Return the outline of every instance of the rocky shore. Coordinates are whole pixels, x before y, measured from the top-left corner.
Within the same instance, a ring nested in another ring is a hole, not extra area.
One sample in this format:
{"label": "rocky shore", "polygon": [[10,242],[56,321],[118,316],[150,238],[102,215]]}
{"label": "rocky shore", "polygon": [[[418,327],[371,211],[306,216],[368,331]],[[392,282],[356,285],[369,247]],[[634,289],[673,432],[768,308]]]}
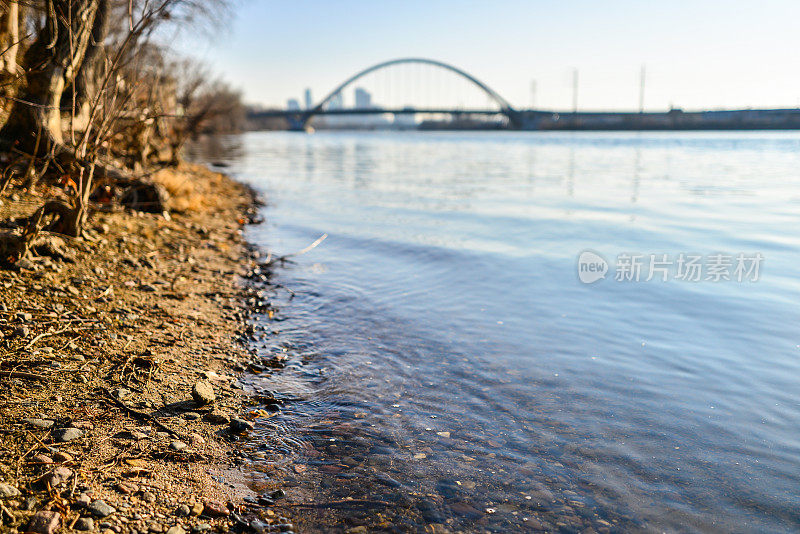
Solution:
{"label": "rocky shore", "polygon": [[[184,166],[155,176],[172,195],[172,212],[166,215],[117,210],[93,214],[86,239],[72,240],[49,236],[38,243],[33,256],[19,262],[15,269],[0,271],[0,532],[48,534],[70,531],[100,532],[106,534],[147,534],[242,530],[291,532],[291,522],[271,510],[270,504],[283,496],[279,489],[253,496],[221,475],[242,460],[233,443],[246,436],[259,412],[247,409],[248,399],[237,379],[252,357],[238,340],[245,331],[245,301],[259,298],[241,282],[240,275],[251,269],[254,261],[243,240],[242,229],[254,213],[253,193],[225,176],[198,166]],[[28,215],[42,198],[29,192],[15,192],[1,200],[0,219]]]}

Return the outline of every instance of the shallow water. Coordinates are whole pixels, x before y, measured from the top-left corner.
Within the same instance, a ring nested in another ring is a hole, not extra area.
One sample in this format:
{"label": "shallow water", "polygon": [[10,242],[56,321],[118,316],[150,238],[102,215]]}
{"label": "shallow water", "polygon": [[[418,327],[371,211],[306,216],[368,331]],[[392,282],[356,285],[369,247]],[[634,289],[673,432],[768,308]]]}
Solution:
{"label": "shallow water", "polygon": [[[800,285],[798,281],[800,202],[800,134],[791,133],[528,133],[256,133],[222,140],[224,151],[205,150],[205,158],[229,163],[228,170],[267,194],[266,224],[249,229],[249,240],[280,255],[298,251],[326,232],[326,241],[278,271],[267,288],[279,312],[256,318],[269,334],[255,345],[264,358],[286,354],[288,367],[252,377],[252,385],[291,399],[280,413],[260,421],[253,484],[269,486],[271,479],[288,478],[286,503],[313,499],[324,507],[291,508],[304,532],[364,524],[382,530],[418,531],[433,523],[462,531],[609,530],[738,532],[800,530]],[[665,283],[659,273],[650,281],[615,281],[618,254],[701,254],[708,268],[709,255],[762,254],[757,281],[676,280],[674,264]],[[587,285],[578,278],[578,255],[589,248],[611,263],[606,278]]]}

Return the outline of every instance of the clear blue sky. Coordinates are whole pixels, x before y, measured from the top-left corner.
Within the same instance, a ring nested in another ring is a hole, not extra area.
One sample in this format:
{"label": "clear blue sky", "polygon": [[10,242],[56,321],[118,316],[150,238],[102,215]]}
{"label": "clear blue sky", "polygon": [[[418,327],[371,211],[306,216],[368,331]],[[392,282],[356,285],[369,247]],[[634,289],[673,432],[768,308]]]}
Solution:
{"label": "clear blue sky", "polygon": [[230,29],[213,42],[182,38],[180,50],[190,50],[245,93],[247,101],[281,108],[289,97],[301,98],[304,88],[311,87],[316,99],[355,72],[374,63],[395,57],[422,56],[449,62],[475,75],[519,107],[529,106],[531,79],[537,81],[536,102],[539,107],[564,109],[572,108],[572,68],[579,69],[579,108],[584,109],[637,109],[640,66],[647,64],[646,109],[686,108],[800,107],[800,0],[725,1],[707,0],[656,2],[645,0],[570,1],[516,0],[455,1],[451,0],[241,0]]}

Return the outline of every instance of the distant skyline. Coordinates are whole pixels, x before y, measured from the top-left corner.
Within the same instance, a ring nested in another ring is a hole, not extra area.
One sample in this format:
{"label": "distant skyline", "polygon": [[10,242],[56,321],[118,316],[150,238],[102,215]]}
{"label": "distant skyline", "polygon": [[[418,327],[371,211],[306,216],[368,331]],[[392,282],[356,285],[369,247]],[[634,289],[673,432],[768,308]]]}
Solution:
{"label": "distant skyline", "polygon": [[789,0],[766,0],[759,2],[726,2],[719,0],[677,1],[659,4],[621,0],[599,3],[580,0],[570,2],[507,0],[484,2],[440,0],[394,2],[336,1],[241,0],[230,28],[212,44],[183,39],[178,50],[201,58],[231,84],[242,89],[248,102],[281,109],[291,97],[303,102],[305,88],[311,88],[315,102],[350,75],[380,61],[399,57],[420,56],[448,62],[478,77],[520,109],[531,106],[531,80],[536,80],[536,103],[539,108],[565,110],[573,108],[573,69],[580,70],[578,109],[638,110],[640,68],[646,64],[647,80],[644,103],[645,110],[766,107],[800,107],[800,34],[797,30],[800,2]]}

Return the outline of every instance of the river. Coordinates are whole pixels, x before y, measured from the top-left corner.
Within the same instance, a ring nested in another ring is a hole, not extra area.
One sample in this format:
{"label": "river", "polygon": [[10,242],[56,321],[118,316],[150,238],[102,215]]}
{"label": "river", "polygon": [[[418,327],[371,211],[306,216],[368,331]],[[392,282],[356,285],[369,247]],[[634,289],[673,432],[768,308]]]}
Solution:
{"label": "river", "polygon": [[286,368],[253,375],[249,383],[287,400],[281,412],[260,420],[251,448],[254,487],[281,479],[288,503],[318,504],[291,508],[301,532],[328,531],[361,525],[384,531],[615,531],[790,532],[800,530],[800,234],[800,133],[433,133],[261,133],[225,138],[194,156],[225,163],[225,170],[266,195],[265,224],[250,227],[247,238],[265,254],[282,255],[300,251],[326,233],[324,242],[278,269],[265,289],[278,311],[253,318],[267,335],[253,346],[266,359],[285,355]]}

